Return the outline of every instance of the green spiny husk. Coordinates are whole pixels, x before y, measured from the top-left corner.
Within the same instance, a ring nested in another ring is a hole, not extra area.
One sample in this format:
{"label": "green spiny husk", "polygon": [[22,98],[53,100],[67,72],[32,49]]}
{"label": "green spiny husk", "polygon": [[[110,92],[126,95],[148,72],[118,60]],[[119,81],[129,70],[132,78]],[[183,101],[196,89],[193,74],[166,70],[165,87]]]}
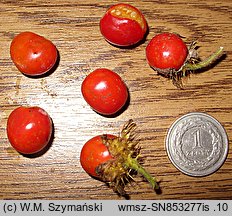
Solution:
{"label": "green spiny husk", "polygon": [[135,133],[136,125],[133,120],[129,120],[127,124],[125,124],[118,137],[109,139],[107,135],[103,135],[102,138],[103,142],[108,149],[110,153],[113,158],[105,163],[101,164],[97,167],[96,172],[99,176],[102,181],[107,183],[114,191],[123,196],[126,195],[125,188],[126,183],[130,183],[133,179],[132,175],[136,173],[140,173],[147,179],[154,189],[158,189],[159,186],[155,179],[139,164],[140,154],[140,149],[138,146],[138,141],[135,140]]}

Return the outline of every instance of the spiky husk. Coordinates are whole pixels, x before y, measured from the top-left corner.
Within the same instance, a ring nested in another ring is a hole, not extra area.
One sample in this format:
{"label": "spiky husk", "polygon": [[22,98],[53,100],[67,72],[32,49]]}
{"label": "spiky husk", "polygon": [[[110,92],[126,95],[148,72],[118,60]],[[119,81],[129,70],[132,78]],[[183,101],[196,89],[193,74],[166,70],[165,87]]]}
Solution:
{"label": "spiky husk", "polygon": [[138,141],[135,140],[135,133],[136,125],[133,120],[129,120],[127,124],[125,124],[120,133],[118,137],[114,138],[108,138],[106,134],[102,136],[102,140],[104,144],[108,149],[113,159],[108,161],[105,163],[101,164],[96,168],[96,172],[99,176],[101,180],[107,183],[114,191],[123,196],[126,194],[124,187],[125,188],[126,183],[130,183],[133,179],[132,175],[138,172],[144,176],[151,184],[154,189],[156,189],[159,187],[155,179],[151,177],[139,163],[140,155],[140,149],[138,146]]}

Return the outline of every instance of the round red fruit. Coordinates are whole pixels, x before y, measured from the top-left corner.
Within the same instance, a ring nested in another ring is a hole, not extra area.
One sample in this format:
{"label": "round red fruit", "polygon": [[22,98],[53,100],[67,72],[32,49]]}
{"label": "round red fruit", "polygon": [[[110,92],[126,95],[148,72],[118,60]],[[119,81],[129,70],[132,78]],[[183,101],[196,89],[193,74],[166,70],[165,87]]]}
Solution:
{"label": "round red fruit", "polygon": [[158,70],[159,71],[170,69],[171,70],[173,69],[177,71],[183,66],[185,62],[188,55],[188,49],[186,45],[181,38],[177,35],[173,33],[162,33],[153,37],[149,43],[146,48],[146,57],[148,62],[151,67]]}
{"label": "round red fruit", "polygon": [[[80,157],[80,161],[83,168],[88,174],[94,177],[99,177],[99,176],[96,172],[96,170],[99,165],[104,163],[112,159],[112,157],[108,150],[108,149],[103,143],[103,141],[102,136],[99,135],[92,138],[86,142],[81,151]],[[113,135],[107,135],[108,138],[115,138],[115,136]]]}
{"label": "round red fruit", "polygon": [[126,102],[128,98],[128,92],[127,88],[125,84],[119,75],[112,71],[104,68],[99,68],[101,69],[97,69],[88,75],[84,80],[81,87],[82,94],[87,103],[91,106],[93,110],[103,115],[111,115],[115,114],[122,109]]}
{"label": "round red fruit", "polygon": [[57,60],[57,50],[54,44],[49,40],[37,34],[30,32],[23,32],[14,37],[11,43],[10,50],[11,58],[14,63],[19,70],[24,74],[30,76],[36,76],[41,75],[49,71],[55,64]]}
{"label": "round red fruit", "polygon": [[147,31],[147,23],[145,18],[143,14],[136,8],[128,4],[120,3],[110,7],[100,21],[100,31],[107,41],[114,45],[119,46],[130,46],[136,44],[144,38],[145,34]]}
{"label": "round red fruit", "polygon": [[19,152],[23,154],[32,154],[36,153],[40,151],[49,143],[51,136],[53,127],[52,126],[52,122],[50,117],[46,111],[39,107],[22,107],[24,106],[14,109],[9,116],[7,123],[7,135],[10,142],[13,147]]}

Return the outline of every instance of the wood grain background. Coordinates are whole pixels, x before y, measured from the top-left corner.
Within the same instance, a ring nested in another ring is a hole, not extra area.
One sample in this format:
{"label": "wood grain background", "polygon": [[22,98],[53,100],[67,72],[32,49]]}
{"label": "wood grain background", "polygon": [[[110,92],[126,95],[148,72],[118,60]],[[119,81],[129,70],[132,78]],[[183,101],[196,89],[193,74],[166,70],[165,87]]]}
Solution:
{"label": "wood grain background", "polygon": [[[168,129],[177,118],[189,112],[205,112],[213,116],[220,121],[227,131],[230,144],[232,139],[232,60],[231,56],[232,42],[232,0],[209,0],[205,1],[193,0],[160,0],[126,1],[142,10],[146,18],[149,26],[149,33],[144,43],[132,49],[119,49],[108,44],[101,35],[99,29],[99,21],[108,7],[119,1],[61,0],[0,0],[0,139],[0,199],[123,199],[117,195],[103,183],[93,179],[85,173],[81,167],[79,160],[80,151],[84,143],[93,136],[105,133],[117,134],[119,130],[126,121],[131,118],[137,123],[142,153],[145,157],[144,165],[149,172],[161,180],[162,193],[156,194],[140,176],[136,177],[137,184],[127,187],[127,191],[131,199],[232,199],[232,149],[231,144],[227,159],[222,167],[215,173],[209,176],[199,178],[186,176],[176,169],[169,160],[165,148],[165,140]],[[184,80],[185,90],[178,90],[173,86],[171,81],[159,76],[148,65],[145,58],[145,48],[151,38],[156,34],[165,31],[176,32],[183,36],[188,44],[192,41],[197,40],[200,47],[199,53],[202,58],[207,57],[220,46],[225,47],[226,56],[216,65],[203,73],[196,74]],[[49,113],[53,120],[55,130],[53,142],[49,149],[41,156],[33,158],[25,157],[16,152],[8,142],[6,134],[6,124],[8,116],[13,109],[21,105],[42,107]],[[119,116],[112,118],[103,117],[94,112],[86,103],[82,97],[80,87],[83,80],[90,72],[99,67],[105,67],[113,70],[121,76],[129,88],[130,94],[130,104]],[[21,74],[13,64],[10,58],[9,47],[14,36],[23,31],[32,31],[48,38],[56,45],[60,55],[59,65],[53,73],[41,78],[29,78]]]}

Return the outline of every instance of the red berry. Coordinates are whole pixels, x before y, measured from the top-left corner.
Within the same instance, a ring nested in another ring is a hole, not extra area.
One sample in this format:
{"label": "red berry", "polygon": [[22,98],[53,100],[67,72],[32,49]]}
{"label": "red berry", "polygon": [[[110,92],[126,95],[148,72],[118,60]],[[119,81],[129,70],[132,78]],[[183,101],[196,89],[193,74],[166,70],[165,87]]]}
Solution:
{"label": "red berry", "polygon": [[[108,150],[108,148],[104,145],[102,140],[102,136],[99,135],[92,138],[86,142],[81,151],[80,160],[82,166],[85,171],[90,175],[94,177],[99,177],[97,173],[96,172],[97,167],[101,164],[106,162],[112,159],[112,157]],[[111,135],[107,135],[108,138],[114,138],[117,136]]]}
{"label": "red berry", "polygon": [[133,45],[137,43],[143,39],[147,30],[147,23],[142,13],[136,8],[128,4],[127,4],[122,3],[111,6],[107,11],[100,21],[100,30],[102,34],[108,42],[112,43],[113,45],[122,46],[129,46]]}
{"label": "red berry", "polygon": [[57,60],[57,50],[55,46],[52,42],[45,38],[37,34],[30,32],[23,32],[19,34],[12,40],[10,48],[10,52],[12,60],[16,66],[22,73],[30,76],[34,76],[41,75],[49,71],[55,64]]}
{"label": "red berry", "polygon": [[12,111],[8,119],[7,124],[7,135],[10,142],[13,147],[19,152],[23,154],[31,154],[36,153],[43,149],[49,142],[52,132],[52,122],[47,112],[41,108],[37,107],[19,107]]}
{"label": "red berry", "polygon": [[183,41],[178,35],[171,33],[161,33],[152,38],[152,39],[149,43],[146,48],[146,54],[147,60],[150,66],[155,69],[159,70],[174,69],[177,71],[183,66],[186,60],[188,53],[188,49],[186,45]]}
{"label": "red berry", "polygon": [[84,80],[81,87],[82,94],[87,103],[97,112],[104,115],[112,115],[117,113],[125,104],[128,98],[128,91],[126,85],[118,74],[108,69],[103,68],[99,68],[94,71],[87,76]]}

